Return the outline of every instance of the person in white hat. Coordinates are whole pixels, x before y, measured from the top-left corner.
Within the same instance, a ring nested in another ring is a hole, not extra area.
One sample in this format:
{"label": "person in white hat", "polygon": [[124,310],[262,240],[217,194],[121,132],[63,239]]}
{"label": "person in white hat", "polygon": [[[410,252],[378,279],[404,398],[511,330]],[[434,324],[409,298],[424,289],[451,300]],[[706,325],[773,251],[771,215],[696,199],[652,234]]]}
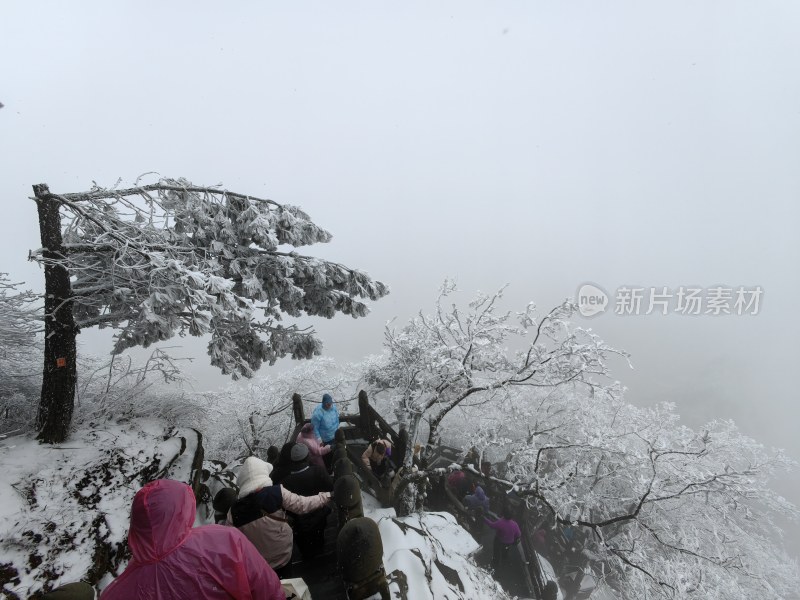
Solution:
{"label": "person in white hat", "polygon": [[296,514],[309,513],[326,505],[330,498],[330,492],[321,492],[312,496],[300,496],[289,491],[281,485],[274,485],[270,477],[273,466],[255,457],[248,457],[238,472],[237,483],[239,489],[238,498],[230,510],[230,520],[255,546],[267,562],[278,574],[282,579],[291,576],[289,572],[293,545],[293,531],[287,520],[286,510]]}

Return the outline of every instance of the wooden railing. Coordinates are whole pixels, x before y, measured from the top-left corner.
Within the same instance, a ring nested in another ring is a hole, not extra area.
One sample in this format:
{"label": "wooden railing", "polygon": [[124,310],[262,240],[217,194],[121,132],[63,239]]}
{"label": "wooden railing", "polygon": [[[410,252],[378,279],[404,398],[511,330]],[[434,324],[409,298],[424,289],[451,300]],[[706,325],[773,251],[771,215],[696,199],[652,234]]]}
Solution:
{"label": "wooden railing", "polygon": [[[539,561],[539,557],[533,546],[531,533],[527,526],[527,519],[517,518],[522,534],[521,539],[522,561],[522,574],[526,588],[535,599],[542,599],[545,583],[543,574],[543,570]],[[507,489],[497,480],[486,476],[474,469],[469,465],[463,464],[462,469],[469,473],[472,479],[479,482],[489,496],[505,495],[504,502],[509,502],[516,512],[525,511],[524,505],[513,507],[514,502],[506,496]],[[456,496],[447,484],[444,476],[441,476],[440,484],[440,491],[446,498],[450,506],[462,521],[470,523],[475,515],[475,513],[463,505],[460,498]],[[498,515],[490,511],[486,516],[498,519]]]}
{"label": "wooden railing", "polygon": [[[362,600],[380,593],[381,600],[390,600],[390,593],[383,565],[383,544],[377,524],[371,519],[364,517],[361,491],[359,481],[345,469],[335,469],[334,493],[333,498],[337,506],[340,530],[337,539],[337,560],[339,569],[349,600]],[[344,435],[337,435],[337,452],[341,456],[336,464],[341,465],[345,457],[353,458]]]}
{"label": "wooden railing", "polygon": [[[507,482],[485,475],[471,465],[464,464],[460,466],[470,474],[471,479],[480,483],[489,494],[495,497],[503,497],[517,515],[522,532],[521,547],[523,558],[523,577],[530,594],[537,599],[542,599],[546,583],[542,567],[532,541],[532,533],[529,529],[528,519],[524,518],[524,513],[528,510],[523,501],[510,497],[511,485]],[[392,459],[398,468],[396,479],[400,479],[403,473],[402,466],[409,451],[408,434],[404,428],[398,432],[370,405],[367,393],[363,390],[358,393],[358,414],[340,414],[340,422],[350,425],[357,435],[354,439],[370,442],[380,438],[388,439],[393,445]],[[337,443],[347,450],[340,456],[348,458],[351,465],[351,469],[357,473],[379,501],[385,506],[393,505],[395,485],[385,487],[370,469],[364,467],[359,453],[347,445],[344,430],[340,429],[337,433]],[[298,394],[294,394],[292,407],[295,421],[294,440],[306,421],[302,400]],[[453,510],[463,518],[469,516],[469,512],[447,487],[443,480],[445,476],[438,474],[442,479],[442,489],[448,493],[448,503]]]}

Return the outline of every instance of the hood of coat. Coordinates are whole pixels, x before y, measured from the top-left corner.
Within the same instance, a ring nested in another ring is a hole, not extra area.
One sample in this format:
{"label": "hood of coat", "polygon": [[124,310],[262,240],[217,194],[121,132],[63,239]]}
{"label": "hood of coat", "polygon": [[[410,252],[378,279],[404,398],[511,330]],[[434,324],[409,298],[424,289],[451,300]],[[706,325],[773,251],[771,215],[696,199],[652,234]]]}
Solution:
{"label": "hood of coat", "polygon": [[248,457],[244,462],[238,473],[237,480],[237,485],[239,489],[238,498],[243,498],[262,488],[273,485],[270,475],[273,469],[272,465],[256,457]]}
{"label": "hood of coat", "polygon": [[302,430],[297,437],[297,443],[303,443],[307,445],[309,441],[316,442],[316,436],[313,430],[313,425],[309,431]]}
{"label": "hood of coat", "polygon": [[331,404],[329,408],[327,409],[321,404],[316,407],[312,413],[312,422],[315,416],[322,419],[325,422],[338,422],[339,416],[338,408],[336,404]]}
{"label": "hood of coat", "polygon": [[488,499],[484,491],[481,486],[476,486],[474,494],[480,501],[484,501]]}
{"label": "hood of coat", "polygon": [[136,493],[133,501],[128,541],[133,557],[138,563],[149,563],[158,561],[182,544],[190,534],[195,518],[195,497],[190,487],[184,483],[171,480],[157,480],[147,484]]}

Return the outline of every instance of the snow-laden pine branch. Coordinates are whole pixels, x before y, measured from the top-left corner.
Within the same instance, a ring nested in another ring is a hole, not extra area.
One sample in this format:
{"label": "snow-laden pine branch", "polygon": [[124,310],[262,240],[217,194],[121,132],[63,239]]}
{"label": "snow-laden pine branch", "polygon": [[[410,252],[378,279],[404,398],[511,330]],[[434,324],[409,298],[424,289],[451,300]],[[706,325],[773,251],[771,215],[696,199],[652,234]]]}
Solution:
{"label": "snow-laden pine branch", "polygon": [[309,216],[298,208],[213,187],[200,187],[182,179],[163,179],[157,183],[122,189],[106,189],[96,186],[89,192],[47,196],[61,205],[63,226],[63,247],[55,257],[42,248],[31,255],[41,263],[66,266],[72,278],[71,296],[61,304],[71,304],[77,327],[108,326],[118,329],[114,353],[133,346],[148,346],[176,335],[210,335],[208,350],[212,364],[235,377],[252,375],[264,361],[272,365],[279,357],[308,358],[320,352],[321,343],[312,330],[280,323],[283,315],[333,317],[337,312],[359,317],[369,312],[365,300],[377,300],[388,293],[388,287],[359,270],[285,249],[330,241],[332,235],[312,222]]}

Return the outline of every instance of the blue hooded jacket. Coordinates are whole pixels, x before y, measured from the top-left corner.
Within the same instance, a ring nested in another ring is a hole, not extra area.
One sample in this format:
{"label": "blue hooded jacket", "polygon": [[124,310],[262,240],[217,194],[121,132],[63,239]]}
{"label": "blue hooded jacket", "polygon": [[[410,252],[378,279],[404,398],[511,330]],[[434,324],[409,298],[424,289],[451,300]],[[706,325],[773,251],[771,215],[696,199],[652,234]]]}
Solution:
{"label": "blue hooded jacket", "polygon": [[489,500],[481,486],[476,486],[474,494],[467,495],[464,500],[464,504],[469,508],[481,508],[485,511],[489,511]]}
{"label": "blue hooded jacket", "polygon": [[[324,394],[321,404],[314,409],[311,419],[315,434],[325,443],[329,443],[333,441],[335,433],[339,426],[339,415],[338,410],[329,394]],[[332,405],[330,409],[326,410],[323,405],[326,401],[330,401]]]}

